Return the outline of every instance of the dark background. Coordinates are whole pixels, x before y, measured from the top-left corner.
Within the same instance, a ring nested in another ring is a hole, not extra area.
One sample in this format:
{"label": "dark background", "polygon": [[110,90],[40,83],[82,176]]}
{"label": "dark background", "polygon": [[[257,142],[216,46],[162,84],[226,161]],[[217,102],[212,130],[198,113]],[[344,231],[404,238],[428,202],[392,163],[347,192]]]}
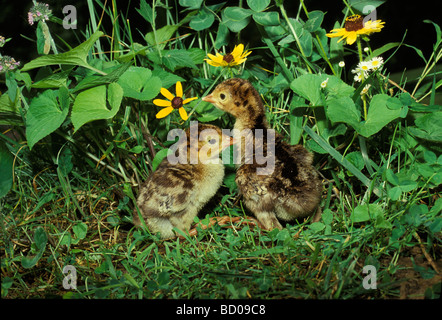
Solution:
{"label": "dark background", "polygon": [[[436,36],[434,28],[431,24],[424,23],[423,20],[429,19],[441,25],[441,12],[438,1],[414,1],[410,2],[389,0],[377,9],[377,18],[387,22],[382,32],[373,34],[370,38],[372,48],[377,48],[389,42],[400,42],[407,30],[405,42],[422,50],[427,58],[431,55]],[[27,19],[27,12],[32,5],[32,1],[2,1],[0,12],[0,35],[13,39],[0,49],[2,54],[12,56],[23,65],[27,62],[37,57],[36,43],[23,37],[35,39],[36,24],[29,26]],[[62,26],[49,22],[49,27],[57,44],[63,44],[57,37],[58,36],[72,46],[78,45],[84,38],[81,33],[89,22],[89,14],[86,0],[78,1],[66,0],[60,1],[49,0],[41,2],[48,3],[56,17],[63,19],[62,8],[69,3],[77,8],[78,28],[76,32],[69,30],[64,30]],[[140,30],[144,34],[150,30],[149,24],[136,12],[135,8],[139,8],[139,0],[116,0],[118,10],[122,11],[124,16],[129,17],[135,41],[144,44],[141,34],[136,29]],[[309,11],[318,10],[326,12],[323,26],[328,32],[332,29],[335,21],[342,21],[344,5],[338,0],[321,1],[311,0],[306,0],[305,5]],[[389,72],[402,72],[404,68],[408,69],[423,67],[424,63],[412,49],[407,47],[402,47],[389,63],[388,68]],[[290,17],[295,17],[299,6],[299,1],[286,1],[284,5]],[[238,1],[228,1],[227,5],[232,6],[237,5]],[[164,26],[160,18],[156,20],[159,27]],[[250,40],[256,43],[260,43],[259,38]],[[109,24],[109,19],[106,14],[104,20]],[[216,3],[219,1],[206,1],[210,4]],[[106,6],[111,7],[111,0],[109,0]],[[108,26],[106,30],[110,33],[112,29]],[[242,1],[246,8],[246,0]],[[67,49],[62,47],[60,51],[64,51]],[[169,4],[175,2],[169,0]],[[96,11],[101,12],[101,8]],[[354,50],[357,45],[353,45]]]}

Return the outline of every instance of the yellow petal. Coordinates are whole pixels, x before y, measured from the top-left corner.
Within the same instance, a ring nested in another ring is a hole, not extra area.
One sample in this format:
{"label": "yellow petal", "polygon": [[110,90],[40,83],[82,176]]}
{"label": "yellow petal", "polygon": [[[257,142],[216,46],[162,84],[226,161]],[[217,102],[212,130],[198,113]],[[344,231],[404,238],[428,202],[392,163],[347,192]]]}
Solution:
{"label": "yellow petal", "polygon": [[177,81],[176,86],[176,96],[182,98],[183,94],[183,92],[182,85],[180,81]]}
{"label": "yellow petal", "polygon": [[347,36],[347,44],[350,45],[354,43],[356,41],[357,37],[357,33],[355,32],[349,32]]}
{"label": "yellow petal", "polygon": [[156,115],[156,118],[160,119],[163,118],[167,116],[172,112],[174,108],[170,106],[170,107],[163,108],[163,109],[159,111]]}
{"label": "yellow petal", "polygon": [[172,106],[171,101],[160,99],[154,99],[153,102],[155,105],[163,107]]}
{"label": "yellow petal", "polygon": [[244,45],[242,44],[240,44],[236,46],[235,47],[231,54],[232,54],[232,55],[235,59],[240,56],[243,53],[244,49]]}
{"label": "yellow petal", "polygon": [[182,119],[185,121],[189,118],[188,117],[186,110],[182,107],[180,108],[179,109],[179,113]]}
{"label": "yellow petal", "polygon": [[173,100],[174,96],[175,97],[172,93],[171,94],[169,90],[165,88],[161,88],[161,91],[160,91],[163,96],[170,100]]}
{"label": "yellow petal", "polygon": [[213,61],[214,60],[205,59],[206,62],[210,65],[215,66],[213,67],[218,67],[227,65],[226,63]]}
{"label": "yellow petal", "polygon": [[183,101],[183,105],[188,103],[196,99],[198,99],[198,97],[194,97],[186,99]]}

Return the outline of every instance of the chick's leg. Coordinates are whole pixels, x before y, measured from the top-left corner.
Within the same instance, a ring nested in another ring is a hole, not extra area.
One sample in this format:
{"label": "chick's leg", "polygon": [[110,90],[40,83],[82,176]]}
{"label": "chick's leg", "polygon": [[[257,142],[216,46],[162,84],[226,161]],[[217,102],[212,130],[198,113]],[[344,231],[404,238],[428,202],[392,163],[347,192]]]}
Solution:
{"label": "chick's leg", "polygon": [[275,228],[282,229],[282,226],[276,217],[275,212],[258,211],[254,213],[258,221],[263,225],[264,229],[268,230],[272,230]]}

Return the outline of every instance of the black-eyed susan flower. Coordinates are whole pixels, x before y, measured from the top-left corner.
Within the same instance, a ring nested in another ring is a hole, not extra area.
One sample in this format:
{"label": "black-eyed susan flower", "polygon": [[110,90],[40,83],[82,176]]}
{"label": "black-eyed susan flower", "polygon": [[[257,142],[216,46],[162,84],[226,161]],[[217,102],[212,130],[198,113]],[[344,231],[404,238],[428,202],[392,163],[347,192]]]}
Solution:
{"label": "black-eyed susan flower", "polygon": [[179,80],[176,84],[176,95],[174,96],[169,90],[165,88],[161,88],[161,94],[169,100],[158,99],[154,99],[153,102],[156,106],[165,107],[157,113],[156,116],[157,119],[163,118],[169,115],[174,109],[178,109],[180,116],[185,122],[188,118],[187,113],[183,106],[188,103],[198,98],[194,97],[183,100],[183,90],[182,85]]}
{"label": "black-eyed susan flower", "polygon": [[344,28],[340,28],[331,30],[331,33],[326,34],[329,38],[340,37],[342,38],[337,41],[339,42],[345,39],[349,45],[353,44],[357,40],[358,36],[363,35],[369,35],[375,32],[380,32],[384,26],[385,22],[378,20],[374,21],[370,20],[364,23],[362,15],[355,14],[346,18]]}
{"label": "black-eyed susan flower", "polygon": [[246,57],[253,51],[244,51],[244,44],[240,44],[235,46],[232,52],[225,55],[221,55],[221,54],[217,52],[216,55],[209,54],[207,55],[209,59],[204,59],[207,63],[213,66],[218,67],[230,67],[244,63],[247,59]]}

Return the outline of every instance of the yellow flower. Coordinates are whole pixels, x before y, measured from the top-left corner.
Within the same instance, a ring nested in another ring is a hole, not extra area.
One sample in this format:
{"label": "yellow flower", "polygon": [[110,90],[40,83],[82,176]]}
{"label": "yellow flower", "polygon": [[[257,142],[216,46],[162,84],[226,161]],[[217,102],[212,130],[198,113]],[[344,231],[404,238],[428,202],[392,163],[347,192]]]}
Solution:
{"label": "yellow flower", "polygon": [[378,20],[374,21],[370,20],[364,23],[363,21],[363,17],[357,14],[347,17],[345,21],[344,28],[335,29],[331,30],[331,33],[326,34],[329,38],[338,37],[343,37],[337,42],[339,42],[346,38],[347,40],[347,44],[351,45],[356,41],[358,36],[363,35],[369,35],[375,32],[380,32],[384,26],[385,22]]}
{"label": "yellow flower", "polygon": [[216,53],[216,56],[209,54],[207,55],[209,59],[204,59],[207,63],[213,66],[217,67],[222,66],[220,67],[225,67],[229,66],[230,67],[244,63],[247,59],[246,57],[253,51],[244,51],[244,44],[240,44],[234,47],[231,53],[224,55],[219,54],[221,53]]}
{"label": "yellow flower", "polygon": [[173,95],[169,90],[165,88],[161,88],[161,94],[169,100],[157,99],[153,100],[153,102],[156,106],[165,107],[157,113],[156,116],[157,119],[163,118],[169,115],[174,109],[178,109],[180,116],[185,122],[188,118],[187,113],[183,106],[188,103],[198,98],[194,97],[183,100],[183,90],[182,85],[179,80],[176,84],[176,96]]}

